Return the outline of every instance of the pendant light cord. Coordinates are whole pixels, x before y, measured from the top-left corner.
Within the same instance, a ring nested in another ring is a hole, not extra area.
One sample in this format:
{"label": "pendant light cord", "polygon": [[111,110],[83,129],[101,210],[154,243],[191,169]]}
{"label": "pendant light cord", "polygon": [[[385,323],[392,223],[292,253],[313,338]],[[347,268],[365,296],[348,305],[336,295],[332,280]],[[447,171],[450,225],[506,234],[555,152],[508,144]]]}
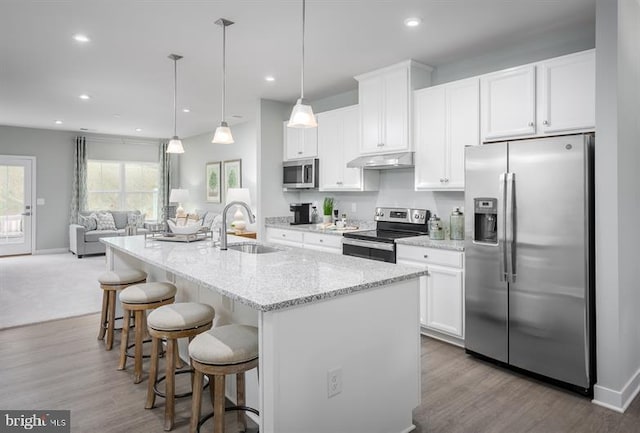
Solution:
{"label": "pendant light cord", "polygon": [[302,0],[302,46],[301,69],[301,99],[304,99],[304,71],[305,39],[305,8],[306,10],[305,4],[305,0]]}
{"label": "pendant light cord", "polygon": [[178,59],[174,58],[174,110],[174,137],[178,136],[177,135],[177,60]]}
{"label": "pendant light cord", "polygon": [[222,122],[226,121],[225,120],[225,111],[226,89],[226,24],[223,23],[222,28],[223,26],[223,36],[222,40],[223,48],[222,70],[223,74],[222,97]]}

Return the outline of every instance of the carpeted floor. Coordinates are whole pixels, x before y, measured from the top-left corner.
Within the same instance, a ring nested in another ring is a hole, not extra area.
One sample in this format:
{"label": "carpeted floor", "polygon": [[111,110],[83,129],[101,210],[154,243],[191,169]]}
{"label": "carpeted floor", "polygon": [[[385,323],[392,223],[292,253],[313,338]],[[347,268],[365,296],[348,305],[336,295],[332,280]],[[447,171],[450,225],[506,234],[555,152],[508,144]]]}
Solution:
{"label": "carpeted floor", "polygon": [[106,269],[104,256],[88,256],[78,260],[72,253],[4,257],[0,258],[0,329],[56,319],[77,316],[100,311],[102,294],[97,281],[98,275]]}

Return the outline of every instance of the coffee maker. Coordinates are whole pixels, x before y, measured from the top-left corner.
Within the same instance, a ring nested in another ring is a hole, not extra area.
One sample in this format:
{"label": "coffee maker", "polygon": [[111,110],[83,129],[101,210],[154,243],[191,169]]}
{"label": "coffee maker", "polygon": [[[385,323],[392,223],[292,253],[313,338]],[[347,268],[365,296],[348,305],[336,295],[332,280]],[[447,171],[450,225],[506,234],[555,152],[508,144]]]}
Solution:
{"label": "coffee maker", "polygon": [[294,214],[294,221],[290,223],[291,225],[310,224],[310,209],[311,203],[290,203],[290,209]]}

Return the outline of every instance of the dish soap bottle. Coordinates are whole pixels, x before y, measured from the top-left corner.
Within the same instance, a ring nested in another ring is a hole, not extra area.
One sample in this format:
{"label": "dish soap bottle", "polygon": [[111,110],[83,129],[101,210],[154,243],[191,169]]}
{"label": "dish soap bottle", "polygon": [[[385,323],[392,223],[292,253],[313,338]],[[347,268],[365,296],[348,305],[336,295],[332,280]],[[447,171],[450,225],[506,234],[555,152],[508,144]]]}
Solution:
{"label": "dish soap bottle", "polygon": [[312,224],[316,224],[319,223],[319,215],[316,206],[312,206],[311,222]]}
{"label": "dish soap bottle", "polygon": [[450,240],[464,240],[464,216],[462,212],[456,207],[452,212],[450,216]]}
{"label": "dish soap bottle", "polygon": [[432,240],[444,240],[444,231],[441,220],[436,214],[433,214],[429,220],[429,238]]}

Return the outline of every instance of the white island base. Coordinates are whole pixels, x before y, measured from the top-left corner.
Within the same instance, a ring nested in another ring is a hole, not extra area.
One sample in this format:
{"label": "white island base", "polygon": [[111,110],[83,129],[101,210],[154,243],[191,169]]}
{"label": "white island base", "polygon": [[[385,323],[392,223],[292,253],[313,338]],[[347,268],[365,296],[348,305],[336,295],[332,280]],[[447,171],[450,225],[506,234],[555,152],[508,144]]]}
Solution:
{"label": "white island base", "polygon": [[[261,311],[230,299],[209,286],[181,273],[131,255],[121,249],[112,248],[107,242],[107,268],[115,270],[128,268],[143,269],[149,274],[149,281],[173,281],[178,288],[176,302],[192,301],[208,303],[217,310],[214,326],[233,322],[253,325],[259,327],[259,385],[255,369],[247,374],[247,404],[260,410],[259,424],[260,433],[399,433],[413,431],[412,410],[420,404],[419,285],[417,277],[372,288],[270,311]],[[340,392],[330,397],[330,376],[338,376]],[[235,400],[235,380],[227,379],[227,398]],[[181,357],[187,360],[186,343],[182,342]],[[203,406],[203,414],[211,410]]]}

